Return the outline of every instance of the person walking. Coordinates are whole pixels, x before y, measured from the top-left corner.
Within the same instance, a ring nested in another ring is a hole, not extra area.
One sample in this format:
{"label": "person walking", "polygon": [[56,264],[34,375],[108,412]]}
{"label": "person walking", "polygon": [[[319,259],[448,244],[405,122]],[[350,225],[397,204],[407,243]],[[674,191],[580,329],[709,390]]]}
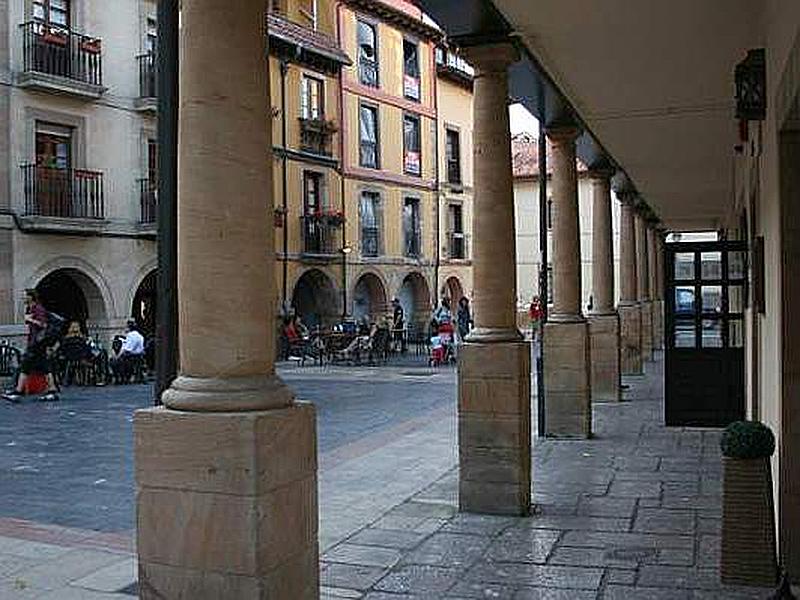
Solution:
{"label": "person walking", "polygon": [[459,343],[463,343],[465,340],[474,324],[471,314],[469,301],[466,297],[462,297],[458,302],[457,321],[457,330],[459,341]]}
{"label": "person walking", "polygon": [[405,354],[407,350],[406,345],[405,322],[404,310],[397,297],[392,300],[393,311],[392,326],[393,348],[396,351],[399,344],[401,353]]}

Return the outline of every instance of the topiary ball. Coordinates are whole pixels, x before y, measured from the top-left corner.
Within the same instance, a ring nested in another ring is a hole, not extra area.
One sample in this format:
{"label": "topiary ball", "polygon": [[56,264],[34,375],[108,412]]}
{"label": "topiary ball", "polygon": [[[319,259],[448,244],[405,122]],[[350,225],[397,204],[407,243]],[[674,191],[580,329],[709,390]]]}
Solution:
{"label": "topiary ball", "polygon": [[754,421],[738,421],[727,426],[722,435],[720,443],[722,454],[727,458],[752,459],[772,456],[775,449],[775,438],[769,427],[760,422]]}

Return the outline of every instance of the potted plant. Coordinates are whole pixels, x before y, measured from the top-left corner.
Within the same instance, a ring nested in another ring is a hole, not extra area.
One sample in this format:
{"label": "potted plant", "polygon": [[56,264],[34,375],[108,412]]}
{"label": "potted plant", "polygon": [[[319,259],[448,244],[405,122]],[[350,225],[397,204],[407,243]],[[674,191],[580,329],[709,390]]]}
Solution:
{"label": "potted plant", "polygon": [[762,423],[753,421],[741,421],[730,424],[724,431],[720,442],[723,458],[723,511],[720,565],[721,580],[725,584],[732,584],[756,586],[775,586],[778,576],[776,549],[773,492],[770,459],[775,449],[775,438],[770,429]]}
{"label": "potted plant", "polygon": [[102,43],[100,39],[94,39],[90,38],[88,39],[84,39],[81,44],[81,48],[86,52],[92,54],[100,54],[102,47]]}

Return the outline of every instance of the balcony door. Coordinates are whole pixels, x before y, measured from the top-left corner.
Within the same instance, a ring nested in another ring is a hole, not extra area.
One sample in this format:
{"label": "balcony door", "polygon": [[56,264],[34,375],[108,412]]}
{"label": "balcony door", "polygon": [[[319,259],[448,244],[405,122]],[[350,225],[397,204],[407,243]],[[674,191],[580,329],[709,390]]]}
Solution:
{"label": "balcony door", "polygon": [[304,249],[305,253],[320,254],[326,252],[326,228],[323,220],[322,173],[310,171],[304,171],[303,178],[304,215],[303,219],[304,229]]}
{"label": "balcony door", "polygon": [[32,6],[33,20],[39,23],[50,26],[61,27],[66,29],[70,27],[70,0],[33,0]]}
{"label": "balcony door", "polygon": [[36,152],[35,171],[33,180],[34,192],[32,196],[34,213],[46,216],[70,216],[72,212],[71,199],[72,129],[51,124],[37,123],[36,138]]}
{"label": "balcony door", "polygon": [[421,254],[421,236],[420,213],[420,202],[418,198],[406,198],[404,201],[403,214],[403,224],[405,247],[405,256],[411,258],[418,258]]}
{"label": "balcony door", "polygon": [[746,244],[741,242],[713,242],[709,243],[669,243],[666,248],[666,299],[665,416],[667,425],[719,427],[744,417],[744,305],[746,294]]}
{"label": "balcony door", "polygon": [[465,238],[464,230],[463,207],[461,204],[450,204],[448,212],[448,257],[454,259],[462,259],[466,258]]}

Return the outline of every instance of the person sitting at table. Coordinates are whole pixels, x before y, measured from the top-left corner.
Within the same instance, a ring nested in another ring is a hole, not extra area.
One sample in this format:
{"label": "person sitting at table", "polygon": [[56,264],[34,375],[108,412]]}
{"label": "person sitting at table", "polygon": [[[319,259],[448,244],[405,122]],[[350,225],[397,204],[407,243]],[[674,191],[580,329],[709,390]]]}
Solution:
{"label": "person sitting at table", "polygon": [[121,383],[127,382],[130,378],[136,366],[137,362],[142,361],[144,356],[144,337],[137,331],[136,323],[132,320],[127,321],[127,333],[123,336],[116,336],[121,342],[121,347],[119,353],[110,360],[110,367],[116,382]]}

